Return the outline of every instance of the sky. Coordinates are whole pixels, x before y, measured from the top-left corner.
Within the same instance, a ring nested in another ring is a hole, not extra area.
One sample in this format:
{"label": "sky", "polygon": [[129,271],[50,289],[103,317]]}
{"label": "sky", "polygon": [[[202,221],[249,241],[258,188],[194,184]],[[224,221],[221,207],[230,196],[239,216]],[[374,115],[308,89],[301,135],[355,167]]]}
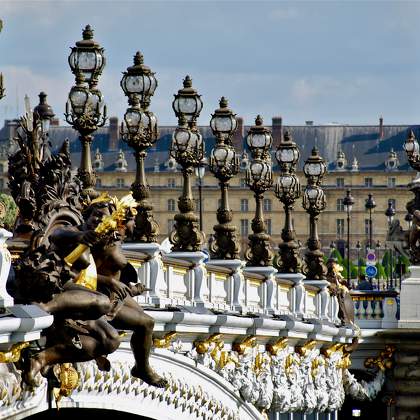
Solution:
{"label": "sky", "polygon": [[253,123],[256,115],[261,114],[269,126],[273,116],[282,116],[285,124],[304,124],[306,120],[313,120],[315,124],[341,123],[356,124],[376,124],[382,114],[385,124],[420,124],[420,32],[417,25],[420,20],[420,1],[316,1],[237,1],[233,0],[217,1],[126,1],[0,0],[0,17],[3,21],[3,30],[0,34],[0,70],[3,74],[7,97],[0,102],[0,126],[5,118],[13,118],[23,112],[23,96],[28,93],[34,106],[38,103],[38,92],[45,91],[48,95],[48,101],[62,122],[66,100],[74,79],[67,62],[70,47],[80,39],[83,27],[89,23],[95,30],[94,37],[105,49],[107,61],[99,86],[105,97],[110,115],[122,118],[128,104],[119,83],[123,71],[132,64],[132,57],[138,49],[143,53],[145,62],[155,72],[159,83],[149,109],[156,114],[161,125],[177,123],[170,103],[188,73],[205,103],[198,124],[207,125],[220,97],[227,97],[231,108],[248,125]]}

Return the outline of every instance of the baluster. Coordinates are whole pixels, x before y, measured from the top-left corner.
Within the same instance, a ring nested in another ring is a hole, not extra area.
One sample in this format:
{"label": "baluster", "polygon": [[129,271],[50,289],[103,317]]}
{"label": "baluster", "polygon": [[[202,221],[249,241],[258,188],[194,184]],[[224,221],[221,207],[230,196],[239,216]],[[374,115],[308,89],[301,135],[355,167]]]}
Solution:
{"label": "baluster", "polygon": [[366,319],[369,320],[373,319],[374,317],[374,311],[373,300],[369,300],[367,301],[366,314]]}

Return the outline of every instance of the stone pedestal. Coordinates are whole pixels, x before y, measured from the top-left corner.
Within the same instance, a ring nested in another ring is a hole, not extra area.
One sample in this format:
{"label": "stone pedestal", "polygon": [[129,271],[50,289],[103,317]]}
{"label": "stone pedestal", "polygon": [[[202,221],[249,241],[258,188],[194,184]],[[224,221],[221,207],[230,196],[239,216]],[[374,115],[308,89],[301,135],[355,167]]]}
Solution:
{"label": "stone pedestal", "polygon": [[207,282],[207,271],[204,262],[208,255],[200,251],[196,252],[171,252],[168,257],[185,261],[192,263],[193,267],[189,270],[187,282],[187,295],[193,306],[202,307],[210,307],[212,306],[209,301],[209,290]]}
{"label": "stone pedestal", "polygon": [[274,275],[278,271],[272,266],[267,266],[263,267],[248,267],[244,268],[244,271],[254,273],[261,275],[265,277],[262,290],[262,306],[265,314],[272,314],[277,313],[276,303],[277,293],[276,281],[275,280]]}
{"label": "stone pedestal", "polygon": [[303,281],[306,277],[300,273],[280,273],[276,276],[279,278],[285,279],[293,282],[294,286],[292,290],[291,303],[291,313],[300,320],[304,317],[304,304],[305,290]]}
{"label": "stone pedestal", "polygon": [[143,294],[145,302],[151,304],[163,307],[168,303],[168,290],[163,270],[163,265],[160,252],[160,245],[157,243],[128,243],[123,245],[124,250],[141,252],[149,257],[139,269],[139,280],[146,288],[151,289]]}
{"label": "stone pedestal", "polygon": [[240,312],[241,313],[246,313],[245,299],[244,286],[244,278],[242,270],[246,262],[238,259],[229,260],[215,259],[209,261],[209,264],[226,268],[232,271],[232,273],[227,284],[227,303],[231,310]]}
{"label": "stone pedestal", "polygon": [[404,328],[420,328],[420,266],[409,266],[410,275],[411,276],[402,281],[400,295],[400,316],[399,327]]}
{"label": "stone pedestal", "polygon": [[11,265],[11,256],[9,251],[5,243],[7,239],[13,237],[12,233],[0,227],[0,311],[7,307],[13,306],[14,302],[13,298],[9,295],[6,289],[6,285]]}

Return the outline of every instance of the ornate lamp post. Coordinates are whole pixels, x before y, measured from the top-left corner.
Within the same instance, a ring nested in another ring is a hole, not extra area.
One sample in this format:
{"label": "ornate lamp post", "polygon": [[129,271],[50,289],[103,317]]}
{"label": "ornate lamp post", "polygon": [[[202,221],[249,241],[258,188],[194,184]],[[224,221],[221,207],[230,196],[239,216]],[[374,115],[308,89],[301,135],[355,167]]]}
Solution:
{"label": "ornate lamp post", "polygon": [[[417,173],[416,177],[408,186],[410,190],[414,195],[413,200],[409,201],[406,206],[409,216],[407,215],[405,219],[408,222],[410,231],[409,239],[410,261],[413,265],[418,265],[420,262],[420,250],[417,244],[417,234],[415,234],[413,230],[417,229],[417,224],[412,222],[415,220],[415,211],[420,209],[420,178],[419,174],[420,170],[420,163],[419,144],[412,130],[410,130],[407,138],[404,144],[404,149],[407,155],[407,158],[410,165]],[[411,235],[412,230],[413,234]]]}
{"label": "ornate lamp post", "polygon": [[200,162],[198,166],[195,169],[195,174],[198,179],[199,204],[199,222],[200,230],[203,231],[203,206],[202,193],[202,189],[203,181],[205,173],[205,162]]}
{"label": "ornate lamp post", "polygon": [[2,99],[5,95],[5,90],[3,86],[3,75],[4,74],[0,73],[0,99]]}
{"label": "ornate lamp post", "polygon": [[150,188],[147,182],[146,178],[144,161],[147,155],[147,149],[151,147],[156,141],[158,137],[157,119],[153,113],[147,109],[151,99],[157,86],[157,81],[153,73],[148,66],[143,65],[143,57],[139,51],[134,57],[134,65],[127,68],[123,75],[121,82],[121,86],[125,94],[128,98],[129,107],[124,116],[124,121],[121,125],[121,135],[123,140],[133,149],[136,162],[136,177],[131,187],[134,199],[138,202],[135,228],[133,238],[136,242],[147,243],[156,242],[159,231],[158,226],[153,216],[153,206],[148,200],[150,196]]}
{"label": "ornate lamp post", "polygon": [[[0,73],[0,99],[2,99],[5,95],[5,90],[3,86],[3,75],[4,74]],[[3,25],[2,20],[0,20],[0,32],[1,32]]]}
{"label": "ornate lamp post", "polygon": [[358,282],[360,279],[360,251],[362,246],[361,245],[360,241],[357,241],[356,245],[357,255],[358,271]]}
{"label": "ornate lamp post", "polygon": [[228,198],[228,192],[229,182],[232,177],[238,173],[239,167],[239,157],[236,153],[231,143],[231,139],[234,134],[237,127],[237,122],[234,114],[228,107],[228,102],[223,96],[220,101],[220,108],[215,111],[210,122],[210,126],[216,138],[216,144],[211,153],[210,162],[210,170],[219,181],[221,192],[221,203],[217,211],[217,218],[218,224],[213,227],[215,233],[213,239],[209,244],[211,258],[216,259],[238,259],[240,250],[236,235],[236,227],[232,223],[232,212],[229,205]]}
{"label": "ornate lamp post", "polygon": [[264,192],[271,188],[273,183],[271,163],[271,158],[269,153],[273,140],[270,132],[263,124],[262,118],[258,115],[255,121],[255,126],[251,127],[247,136],[247,143],[252,155],[252,161],[246,173],[246,180],[247,184],[254,193],[256,204],[256,210],[254,218],[251,225],[253,232],[249,237],[249,247],[246,252],[245,256],[248,266],[257,267],[271,266],[273,258],[273,252],[270,243],[270,237],[267,233],[263,213],[263,204]]}
{"label": "ornate lamp post", "polygon": [[[393,201],[389,200],[388,202],[388,206],[385,212],[385,216],[387,217],[388,225],[389,229],[394,219],[394,217],[396,213],[395,209],[393,206]],[[394,287],[394,277],[393,270],[394,272],[393,265],[393,246],[391,242],[390,252],[390,256],[391,264],[390,262],[391,267],[390,274],[390,288],[393,289]]]}
{"label": "ornate lamp post", "polygon": [[106,108],[102,94],[97,88],[98,79],[101,74],[105,64],[104,50],[97,42],[93,40],[93,30],[88,24],[83,32],[83,40],[76,42],[76,47],[73,47],[68,60],[71,70],[76,78],[76,84],[71,88],[66,106],[65,119],[73,128],[79,132],[82,145],[81,162],[78,171],[78,178],[81,180],[83,188],[82,194],[86,197],[94,197],[98,195],[94,188],[96,177],[92,167],[90,146],[93,140],[92,133],[105,124],[106,120]]}
{"label": "ornate lamp post", "polygon": [[175,226],[169,237],[170,241],[173,245],[173,251],[198,251],[203,243],[205,238],[203,232],[199,230],[198,218],[194,212],[194,202],[192,194],[191,181],[191,176],[195,167],[197,167],[204,157],[204,143],[201,135],[196,126],[196,121],[201,111],[203,104],[200,97],[197,92],[192,86],[192,79],[187,75],[184,81],[184,88],[178,91],[175,97],[172,105],[179,122],[177,128],[174,133],[170,151],[170,155],[181,165],[183,176],[183,192],[178,201],[179,214],[175,215]]}
{"label": "ornate lamp post", "polygon": [[314,147],[310,156],[306,161],[303,170],[308,182],[304,192],[303,199],[303,206],[310,217],[310,235],[307,243],[308,251],[305,256],[306,267],[305,274],[308,279],[317,280],[323,280],[326,274],[326,268],[323,261],[323,253],[321,250],[321,243],[319,239],[317,228],[317,222],[319,215],[326,207],[326,198],[324,192],[320,186],[322,178],[326,171],[326,167],[324,159],[319,154],[318,148]]}
{"label": "ornate lamp post", "polygon": [[372,194],[368,194],[368,199],[366,199],[365,206],[366,209],[369,213],[369,248],[372,249],[373,243],[372,237],[373,233],[372,216],[372,212],[376,206],[376,203],[373,198]]}
{"label": "ornate lamp post", "polygon": [[277,264],[280,272],[287,273],[297,273],[301,271],[302,263],[299,256],[299,246],[296,241],[296,237],[292,222],[291,215],[295,201],[300,195],[300,183],[295,173],[296,166],[299,160],[300,153],[296,144],[293,140],[290,134],[286,131],[279,144],[276,154],[276,158],[280,167],[281,173],[275,186],[275,193],[277,197],[283,204],[285,215],[285,223],[281,235],[283,241],[279,246],[279,256]]}
{"label": "ornate lamp post", "polygon": [[350,269],[350,214],[355,201],[354,200],[353,196],[351,195],[351,191],[349,188],[343,201],[344,206],[347,213],[347,283],[349,287],[350,285],[351,276]]}

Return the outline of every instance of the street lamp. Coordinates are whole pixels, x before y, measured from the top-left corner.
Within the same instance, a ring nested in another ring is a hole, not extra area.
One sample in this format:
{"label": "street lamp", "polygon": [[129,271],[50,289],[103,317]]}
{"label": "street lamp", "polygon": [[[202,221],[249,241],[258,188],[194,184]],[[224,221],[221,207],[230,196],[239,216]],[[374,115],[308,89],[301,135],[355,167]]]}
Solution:
{"label": "street lamp", "polygon": [[283,204],[285,215],[285,223],[281,235],[283,241],[279,246],[279,256],[277,264],[280,272],[287,273],[297,273],[301,271],[302,263],[299,256],[299,247],[296,241],[296,235],[292,224],[291,213],[293,209],[294,203],[300,195],[301,191],[299,180],[295,174],[295,169],[300,157],[299,149],[287,130],[279,143],[276,153],[276,158],[279,164],[281,172],[275,187],[275,193],[277,197]]}
{"label": "street lamp", "polygon": [[218,224],[213,227],[215,233],[212,240],[209,244],[210,254],[213,259],[238,259],[240,248],[237,241],[235,225],[231,224],[232,220],[232,212],[229,206],[228,199],[229,180],[239,172],[239,157],[232,146],[231,139],[235,132],[237,127],[235,115],[228,107],[228,102],[223,96],[219,102],[220,107],[213,114],[210,122],[210,126],[216,138],[216,146],[211,150],[210,165],[210,170],[219,181],[221,192],[221,203],[217,211],[217,218]]}
{"label": "street lamp", "polygon": [[51,107],[47,102],[46,97],[47,99],[47,94],[43,92],[40,92],[39,97],[40,102],[39,103],[34,109],[34,113],[38,115],[41,121],[42,129],[43,133],[48,133],[49,127],[50,127],[50,123],[52,119],[55,115]]}
{"label": "street lamp", "polygon": [[349,188],[346,193],[346,195],[343,200],[344,208],[347,213],[347,285],[350,286],[351,277],[350,268],[350,214],[355,201],[354,200],[353,196],[351,195],[351,191]]}
{"label": "street lamp", "polygon": [[131,186],[133,197],[137,202],[137,212],[133,237],[137,242],[144,243],[156,242],[159,231],[159,227],[153,216],[153,206],[148,200],[150,196],[150,187],[147,182],[144,162],[147,155],[147,150],[156,142],[158,135],[157,118],[148,108],[152,96],[157,86],[157,81],[151,69],[143,64],[143,57],[139,51],[134,57],[134,65],[128,68],[124,73],[120,84],[125,94],[128,98],[129,107],[124,116],[124,120],[121,125],[121,139],[134,149],[134,155],[136,162],[136,175],[135,180]]}
{"label": "street lamp", "polygon": [[68,62],[72,72],[76,78],[79,74],[83,74],[85,80],[91,88],[97,85],[99,78],[104,68],[106,60],[105,61],[104,50],[93,38],[93,30],[90,25],[87,25],[82,33],[83,40],[76,42],[76,47],[72,47],[72,51],[68,58]]}
{"label": "street lamp", "polygon": [[373,242],[372,241],[373,228],[372,223],[372,212],[376,206],[376,204],[373,198],[372,194],[368,194],[368,199],[366,199],[365,205],[365,209],[370,212],[369,213],[369,248],[372,249]]}
{"label": "street lamp", "polygon": [[106,120],[106,106],[102,95],[97,87],[98,79],[101,74],[105,64],[104,50],[97,42],[93,40],[93,30],[88,24],[83,32],[83,40],[76,42],[76,47],[73,47],[68,60],[71,70],[76,78],[76,84],[71,88],[66,106],[65,119],[80,135],[80,139],[82,146],[81,161],[77,176],[81,180],[83,188],[82,195],[87,198],[95,198],[98,194],[94,188],[96,181],[96,176],[92,166],[90,146],[93,140],[92,133],[105,124]]}
{"label": "street lamp", "polygon": [[273,253],[270,242],[270,237],[266,231],[263,212],[263,204],[264,192],[268,190],[273,184],[270,151],[273,139],[269,130],[263,126],[262,116],[258,115],[255,121],[255,125],[250,128],[247,137],[247,143],[252,155],[252,161],[246,173],[246,180],[247,184],[254,193],[256,204],[255,216],[252,221],[251,225],[253,232],[249,237],[249,246],[245,254],[248,266],[258,267],[271,266],[273,258]]}
{"label": "street lamp", "polygon": [[179,90],[175,97],[172,105],[178,120],[178,126],[174,132],[170,150],[170,154],[182,168],[183,178],[183,191],[181,196],[178,201],[178,206],[180,213],[174,216],[175,222],[174,229],[171,233],[169,238],[173,246],[173,251],[198,251],[203,243],[205,238],[204,234],[199,228],[198,219],[194,211],[194,202],[192,194],[191,177],[194,168],[199,166],[204,157],[204,143],[201,135],[196,126],[196,121],[202,108],[202,102],[200,96],[192,86],[191,78],[188,75],[184,80],[184,88]]}
{"label": "street lamp", "polygon": [[0,73],[0,99],[2,99],[5,95],[5,90],[3,84],[3,75],[4,74]]}
{"label": "street lamp", "polygon": [[360,279],[360,252],[362,247],[360,241],[357,241],[356,246],[357,254],[358,270],[358,282]]}
{"label": "street lamp", "polygon": [[[3,75],[4,74],[0,73],[0,99],[2,99],[5,95],[5,90],[3,84]],[[3,24],[1,19],[0,21],[0,33],[2,29]]]}
{"label": "street lamp", "polygon": [[[393,221],[396,211],[393,205],[393,201],[389,199],[388,204],[388,206],[385,212],[385,216],[387,217],[388,225],[389,230]],[[394,272],[393,261],[393,256],[394,256],[392,243],[391,242],[390,253],[390,258],[391,262],[390,263],[391,267],[390,280],[390,288],[393,289],[394,285],[394,277],[393,270]]]}
{"label": "street lamp", "polygon": [[303,170],[307,180],[307,185],[304,192],[303,199],[303,206],[310,217],[310,234],[307,243],[308,251],[305,256],[306,267],[305,274],[308,279],[317,280],[321,280],[325,277],[327,270],[323,261],[324,254],[321,250],[321,243],[319,239],[317,228],[317,222],[319,215],[326,207],[326,198],[324,192],[320,186],[322,178],[326,171],[326,165],[324,160],[319,154],[317,147],[314,147],[311,154],[305,162]]}
{"label": "street lamp", "polygon": [[[411,232],[413,225],[414,213],[416,210],[420,210],[420,178],[419,174],[420,170],[420,163],[419,144],[414,134],[413,130],[410,130],[407,138],[404,144],[404,149],[406,152],[408,161],[410,165],[417,173],[416,177],[408,186],[410,190],[414,195],[414,199],[408,202],[406,206],[408,212],[410,216],[406,216],[406,220],[409,224]],[[410,251],[410,262],[414,265],[418,265],[420,262],[420,249],[418,245],[417,234],[411,235],[408,236],[408,244]],[[413,226],[416,230],[417,226]]]}
{"label": "street lamp", "polygon": [[203,231],[203,211],[202,190],[202,182],[204,178],[205,172],[205,162],[201,161],[197,167],[195,169],[195,174],[198,179],[199,204],[199,220],[200,230]]}

